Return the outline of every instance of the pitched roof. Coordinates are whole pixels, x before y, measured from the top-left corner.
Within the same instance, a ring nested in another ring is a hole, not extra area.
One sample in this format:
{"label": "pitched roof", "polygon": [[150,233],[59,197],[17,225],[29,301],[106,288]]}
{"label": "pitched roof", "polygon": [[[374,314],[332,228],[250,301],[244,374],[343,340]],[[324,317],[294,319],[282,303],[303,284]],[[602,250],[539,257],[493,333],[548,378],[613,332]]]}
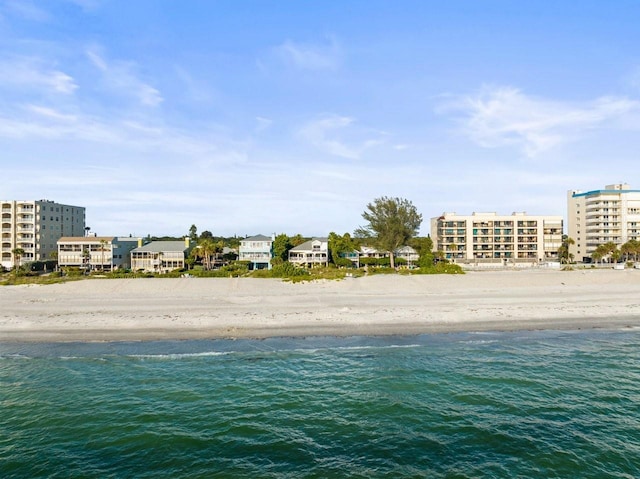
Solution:
{"label": "pitched roof", "polygon": [[312,244],[315,242],[328,243],[328,238],[324,237],[320,237],[318,238],[314,238],[299,245],[291,249],[290,251],[307,251],[312,250]]}
{"label": "pitched roof", "polygon": [[272,241],[272,237],[270,237],[263,235],[259,234],[254,236],[245,238],[240,241]]}
{"label": "pitched roof", "polygon": [[132,252],[160,252],[177,251],[184,252],[191,248],[187,248],[184,241],[153,241],[145,245],[134,249]]}

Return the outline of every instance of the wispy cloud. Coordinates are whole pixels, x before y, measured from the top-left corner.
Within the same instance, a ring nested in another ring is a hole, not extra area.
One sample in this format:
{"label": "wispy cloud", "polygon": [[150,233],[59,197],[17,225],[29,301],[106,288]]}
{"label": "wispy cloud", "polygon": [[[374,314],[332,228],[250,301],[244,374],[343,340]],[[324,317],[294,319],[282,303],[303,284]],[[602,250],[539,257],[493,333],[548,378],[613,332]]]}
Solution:
{"label": "wispy cloud", "polygon": [[36,58],[24,57],[14,57],[0,60],[0,85],[8,86],[18,89],[41,89],[51,92],[66,94],[72,94],[78,87],[73,77],[59,70],[50,67],[42,60]]}
{"label": "wispy cloud", "polygon": [[141,80],[138,76],[136,72],[137,67],[135,63],[122,61],[107,61],[104,57],[94,49],[90,49],[86,53],[92,64],[102,72],[105,84],[112,91],[119,95],[126,96],[132,96],[141,104],[147,106],[157,106],[164,100],[159,90]]}
{"label": "wispy cloud", "polygon": [[512,146],[522,150],[528,157],[534,157],[539,153],[580,137],[585,131],[602,127],[630,113],[640,111],[640,102],[622,97],[603,97],[583,103],[571,103],[532,97],[513,87],[485,87],[477,94],[458,98],[439,107],[441,113],[453,111],[461,113],[462,132],[482,147],[490,148]]}
{"label": "wispy cloud", "polygon": [[112,148],[123,148],[141,153],[156,152],[181,158],[188,158],[199,164],[213,165],[228,164],[244,157],[245,145],[208,131],[185,131],[177,127],[151,121],[135,121],[125,118],[106,118],[78,111],[70,112],[36,104],[28,104],[16,109],[0,112],[0,138],[37,142],[41,140],[70,140],[107,145]]}
{"label": "wispy cloud", "polygon": [[50,119],[55,121],[68,122],[77,122],[77,116],[68,114],[62,113],[51,108],[35,105],[28,105],[24,108],[28,111],[36,114],[44,118]]}
{"label": "wispy cloud", "polygon": [[340,66],[343,60],[344,53],[342,48],[335,38],[329,37],[327,42],[322,44],[299,43],[289,40],[286,41],[275,49],[277,55],[287,64],[301,69],[310,70],[335,70]]}
{"label": "wispy cloud", "polygon": [[361,127],[357,127],[353,118],[342,116],[330,115],[308,123],[300,131],[301,136],[317,148],[329,154],[349,159],[359,159],[365,150],[382,143],[381,134],[373,132]]}
{"label": "wispy cloud", "polygon": [[33,3],[27,0],[7,0],[0,9],[14,16],[18,16],[29,21],[42,22],[47,22],[51,20],[49,13],[33,4]]}

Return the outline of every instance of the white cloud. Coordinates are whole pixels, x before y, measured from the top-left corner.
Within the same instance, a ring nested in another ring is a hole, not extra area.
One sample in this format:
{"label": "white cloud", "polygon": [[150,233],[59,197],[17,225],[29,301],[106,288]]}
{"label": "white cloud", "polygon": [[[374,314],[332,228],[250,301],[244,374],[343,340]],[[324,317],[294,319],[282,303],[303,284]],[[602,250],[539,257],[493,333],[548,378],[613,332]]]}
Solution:
{"label": "white cloud", "polygon": [[366,137],[374,135],[371,131],[355,126],[354,118],[334,115],[330,115],[308,123],[301,130],[299,134],[317,148],[329,154],[350,159],[359,159],[365,150],[382,143],[379,132],[373,138]]}
{"label": "white cloud", "polygon": [[298,43],[288,40],[276,48],[276,53],[284,62],[297,68],[309,70],[334,70],[338,68],[342,62],[344,55],[342,49],[334,37],[330,37],[326,44],[312,44]]}
{"label": "white cloud", "polygon": [[79,87],[73,78],[64,72],[45,66],[43,61],[38,59],[26,57],[15,58],[0,60],[0,85],[8,86],[19,89],[43,89],[46,91],[65,94],[71,94]]}
{"label": "white cloud", "polygon": [[27,110],[46,118],[58,121],[67,122],[75,122],[78,116],[61,113],[51,108],[34,105],[28,105],[26,108]]}
{"label": "white cloud", "polygon": [[164,100],[159,90],[139,79],[136,73],[136,65],[131,62],[117,61],[109,62],[94,50],[88,50],[87,55],[91,62],[102,72],[105,83],[108,88],[120,95],[125,96],[133,96],[137,101],[146,106],[156,106]]}
{"label": "white cloud", "polygon": [[10,0],[5,2],[3,10],[4,10],[13,15],[21,17],[27,20],[39,22],[48,22],[51,18],[49,14],[44,10],[36,6],[32,3],[26,0]]}
{"label": "white cloud", "polygon": [[587,130],[604,127],[613,121],[621,119],[626,115],[640,110],[640,102],[626,98],[610,97],[602,97],[592,101],[580,103],[571,103],[531,97],[512,87],[499,87],[495,88],[485,88],[478,94],[461,98],[440,108],[441,113],[453,110],[462,112],[462,124],[463,132],[479,145],[488,148],[512,146],[522,150],[529,157],[580,137]]}

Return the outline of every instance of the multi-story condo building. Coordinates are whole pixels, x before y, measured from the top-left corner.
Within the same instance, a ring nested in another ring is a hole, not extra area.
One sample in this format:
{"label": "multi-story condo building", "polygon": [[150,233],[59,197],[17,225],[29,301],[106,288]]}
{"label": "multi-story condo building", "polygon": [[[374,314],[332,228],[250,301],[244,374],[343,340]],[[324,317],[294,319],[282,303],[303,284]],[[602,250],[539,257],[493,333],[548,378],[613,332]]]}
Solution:
{"label": "multi-story condo building", "polygon": [[[31,201],[0,200],[1,228],[1,265],[7,268],[15,266],[16,261],[20,264],[35,261],[51,259],[51,254],[57,252],[57,242],[61,237],[80,236],[85,235],[85,207],[66,205],[47,200]],[[17,250],[23,250],[19,257],[13,253]]]}
{"label": "multi-story condo building", "polygon": [[474,213],[470,215],[458,215],[454,213],[443,213],[443,215],[431,219],[431,236],[436,250],[442,251],[447,259],[461,263],[513,263],[553,261],[558,259],[558,250],[561,245],[563,230],[563,220],[561,216],[540,216],[523,213],[514,213],[510,215],[498,215],[494,213]]}
{"label": "multi-story condo building", "polygon": [[249,261],[249,270],[262,269],[271,269],[271,260],[273,256],[273,243],[275,238],[262,235],[255,235],[257,236],[248,237],[240,241],[239,255],[238,260],[243,261]]}
{"label": "multi-story condo building", "polygon": [[63,267],[77,267],[92,270],[112,271],[116,269],[131,267],[131,251],[142,243],[140,238],[124,237],[111,237],[90,236],[86,237],[64,237],[57,240],[58,252],[58,266]]}
{"label": "multi-story condo building", "polygon": [[618,247],[632,239],[640,240],[640,190],[632,190],[628,184],[606,185],[604,189],[584,192],[577,190],[568,191],[567,208],[568,236],[574,240],[574,244],[570,246],[569,251],[577,261],[590,261],[591,255],[599,245],[609,242],[614,242]]}

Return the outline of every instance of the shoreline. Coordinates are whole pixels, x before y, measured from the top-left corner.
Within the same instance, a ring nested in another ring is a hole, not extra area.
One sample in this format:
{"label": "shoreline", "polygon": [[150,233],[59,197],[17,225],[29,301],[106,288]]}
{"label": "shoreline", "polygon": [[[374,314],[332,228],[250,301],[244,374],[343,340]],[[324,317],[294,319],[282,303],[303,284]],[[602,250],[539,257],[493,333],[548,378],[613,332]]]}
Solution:
{"label": "shoreline", "polygon": [[208,339],[259,339],[278,337],[418,335],[434,333],[539,330],[549,329],[564,330],[640,328],[640,270],[555,271],[526,271],[470,272],[464,275],[426,275],[404,276],[388,275],[294,284],[273,279],[234,278],[98,279],[48,285],[7,286],[0,288],[0,342],[97,342]]}

